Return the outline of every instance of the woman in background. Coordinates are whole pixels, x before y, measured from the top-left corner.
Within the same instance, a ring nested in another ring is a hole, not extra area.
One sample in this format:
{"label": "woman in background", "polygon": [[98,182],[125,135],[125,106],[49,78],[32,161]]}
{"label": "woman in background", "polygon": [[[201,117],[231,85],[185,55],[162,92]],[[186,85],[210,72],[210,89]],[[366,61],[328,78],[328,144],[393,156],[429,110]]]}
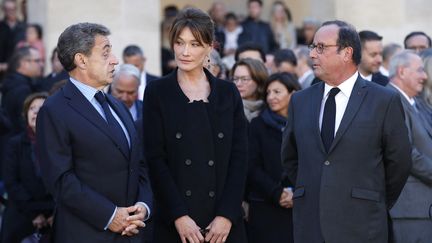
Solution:
{"label": "woman in background", "polygon": [[294,76],[288,73],[277,73],[270,76],[266,84],[266,107],[258,117],[252,120],[250,127],[249,144],[249,171],[247,184],[249,207],[248,238],[250,243],[293,243],[292,209],[292,183],[283,175],[280,154],[280,149],[282,141],[282,133],[287,121],[288,107],[290,100],[292,94],[301,88]]}
{"label": "woman in background", "polygon": [[287,6],[281,1],[274,1],[271,12],[271,19],[270,23],[274,36],[274,38],[278,45],[280,49],[284,49],[288,48],[292,49],[296,47],[297,43],[297,39],[296,30],[294,25],[292,19],[291,13]]}
{"label": "woman in background", "polygon": [[42,27],[38,24],[28,24],[26,28],[26,31],[25,40],[21,41],[18,43],[16,48],[24,47],[25,46],[29,46],[34,48],[38,50],[41,58],[42,62],[45,63],[45,49],[42,38],[43,38],[43,32]]}
{"label": "woman in background", "polygon": [[254,118],[258,116],[262,109],[264,104],[263,100],[264,92],[264,88],[265,82],[268,77],[268,72],[266,68],[262,62],[254,59],[249,58],[245,58],[238,61],[233,67],[231,73],[231,79],[237,87],[243,100],[244,112],[249,122]]}
{"label": "woman in background", "polygon": [[2,242],[15,243],[19,243],[24,238],[30,235],[36,231],[49,226],[52,222],[52,211],[54,207],[54,203],[52,198],[48,193],[44,186],[40,173],[40,168],[37,154],[36,133],[36,120],[38,112],[48,95],[45,93],[35,93],[28,96],[24,102],[24,107],[23,112],[27,125],[26,131],[11,138],[5,151],[5,158],[3,161],[3,177],[8,198],[8,202],[4,211],[1,230],[2,230]]}

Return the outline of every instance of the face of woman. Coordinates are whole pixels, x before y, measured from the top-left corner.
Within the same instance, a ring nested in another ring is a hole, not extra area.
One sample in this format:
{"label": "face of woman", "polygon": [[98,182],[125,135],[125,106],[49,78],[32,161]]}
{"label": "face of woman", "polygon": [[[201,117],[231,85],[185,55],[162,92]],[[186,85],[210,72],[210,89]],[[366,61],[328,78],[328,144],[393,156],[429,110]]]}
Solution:
{"label": "face of woman", "polygon": [[33,27],[28,27],[26,30],[26,40],[29,42],[34,42],[38,40],[38,35],[36,29]]}
{"label": "face of woman", "polygon": [[181,32],[177,40],[175,40],[173,47],[176,61],[178,68],[183,71],[188,72],[199,70],[201,70],[205,61],[207,61],[207,56],[211,50],[211,46],[207,44],[202,44],[197,40],[196,40],[191,31],[187,26]]}
{"label": "face of woman", "polygon": [[288,107],[292,93],[289,93],[289,92],[285,85],[278,81],[273,81],[268,87],[266,93],[267,91],[267,98],[266,96],[267,103],[270,109],[274,112],[282,116],[287,117],[288,111]]}
{"label": "face of woman", "polygon": [[36,120],[39,109],[41,108],[45,100],[46,99],[40,98],[36,98],[38,99],[34,99],[31,103],[27,113],[27,122],[30,127],[34,132],[36,128]]}
{"label": "face of woman", "polygon": [[274,13],[274,18],[278,21],[282,22],[286,20],[286,14],[284,8],[281,4],[276,4],[275,6],[274,4],[273,15]]}
{"label": "face of woman", "polygon": [[256,100],[257,98],[257,83],[251,78],[249,70],[246,66],[242,65],[236,67],[235,71],[234,71],[232,79],[239,91],[242,99],[247,100]]}

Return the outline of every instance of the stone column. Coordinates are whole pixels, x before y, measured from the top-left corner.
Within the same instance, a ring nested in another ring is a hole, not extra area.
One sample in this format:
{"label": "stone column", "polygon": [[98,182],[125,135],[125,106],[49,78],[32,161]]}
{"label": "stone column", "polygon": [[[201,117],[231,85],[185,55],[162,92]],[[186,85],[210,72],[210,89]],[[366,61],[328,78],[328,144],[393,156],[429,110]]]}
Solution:
{"label": "stone column", "polygon": [[[81,22],[92,22],[102,24],[109,28],[111,32],[110,38],[113,46],[113,50],[118,59],[122,63],[121,53],[126,46],[130,44],[136,44],[142,48],[147,58],[146,66],[146,70],[151,73],[159,75],[161,73],[160,66],[160,0],[109,0],[99,1],[77,0],[29,0],[28,3],[28,22],[35,22],[41,24],[44,29],[44,41],[47,53],[47,58],[50,57],[52,49],[56,46],[58,37],[63,30],[70,25]],[[49,58],[46,63],[49,65]],[[49,71],[50,67],[45,68]]]}

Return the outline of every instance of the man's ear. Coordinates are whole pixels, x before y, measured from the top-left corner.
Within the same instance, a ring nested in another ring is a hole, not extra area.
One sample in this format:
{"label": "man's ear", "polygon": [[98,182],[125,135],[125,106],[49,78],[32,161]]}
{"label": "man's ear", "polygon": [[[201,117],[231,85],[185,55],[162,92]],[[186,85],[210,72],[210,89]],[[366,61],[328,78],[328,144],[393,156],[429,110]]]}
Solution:
{"label": "man's ear", "polygon": [[77,67],[81,69],[86,69],[87,57],[81,53],[76,53],[74,57],[74,62]]}
{"label": "man's ear", "polygon": [[351,47],[345,47],[344,61],[347,62],[352,60],[353,58],[353,48]]}

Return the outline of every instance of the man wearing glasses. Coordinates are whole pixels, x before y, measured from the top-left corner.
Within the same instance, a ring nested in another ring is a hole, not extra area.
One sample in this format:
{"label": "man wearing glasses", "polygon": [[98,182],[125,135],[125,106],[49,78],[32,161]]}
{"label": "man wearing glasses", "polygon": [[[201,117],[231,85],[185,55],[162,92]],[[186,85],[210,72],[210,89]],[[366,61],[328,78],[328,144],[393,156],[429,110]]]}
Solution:
{"label": "man wearing glasses", "polygon": [[291,181],[295,184],[293,221],[294,227],[295,243],[339,243],[388,242],[388,230],[387,213],[397,199],[406,181],[411,166],[410,149],[401,101],[397,93],[371,82],[365,81],[358,73],[357,67],[361,59],[360,39],[354,27],[342,21],[330,21],[323,24],[314,36],[314,40],[310,47],[314,73],[322,82],[307,89],[295,93],[291,99],[289,110],[287,127],[284,131],[282,149],[282,162]]}
{"label": "man wearing glasses", "polygon": [[8,73],[3,81],[2,94],[2,106],[6,111],[10,118],[13,125],[13,134],[18,133],[24,129],[24,122],[22,118],[22,109],[25,98],[34,91],[35,79],[41,77],[42,73],[43,64],[38,50],[31,47],[23,47],[16,50],[9,61],[8,68]]}

